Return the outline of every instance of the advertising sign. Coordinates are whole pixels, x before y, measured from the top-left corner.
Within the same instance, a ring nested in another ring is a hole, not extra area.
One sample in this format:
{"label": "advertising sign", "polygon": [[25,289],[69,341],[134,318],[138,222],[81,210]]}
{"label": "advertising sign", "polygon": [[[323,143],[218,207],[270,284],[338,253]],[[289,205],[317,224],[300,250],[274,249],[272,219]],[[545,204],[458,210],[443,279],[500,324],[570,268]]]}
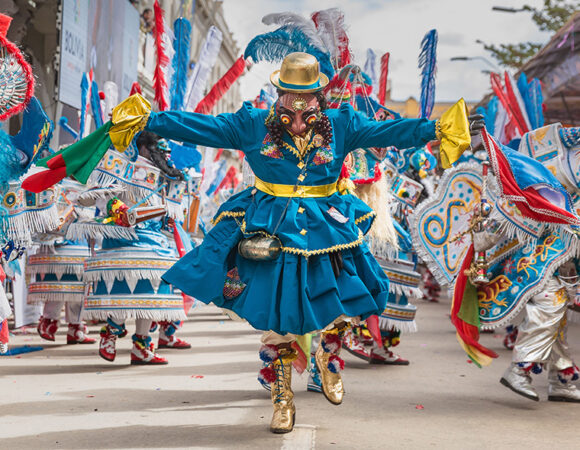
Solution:
{"label": "advertising sign", "polygon": [[58,93],[60,102],[80,110],[81,98],[80,84],[83,72],[93,71],[95,80],[101,91],[106,81],[114,82],[118,87],[120,99],[128,96],[132,83],[137,80],[139,41],[139,13],[129,2],[110,0],[62,0],[61,52]]}

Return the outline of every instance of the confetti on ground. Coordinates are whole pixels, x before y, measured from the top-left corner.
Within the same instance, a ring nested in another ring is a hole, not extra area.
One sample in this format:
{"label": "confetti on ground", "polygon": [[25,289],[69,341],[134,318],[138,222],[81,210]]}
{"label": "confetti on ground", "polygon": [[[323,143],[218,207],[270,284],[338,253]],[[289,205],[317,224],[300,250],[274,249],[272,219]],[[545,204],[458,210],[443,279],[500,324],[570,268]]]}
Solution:
{"label": "confetti on ground", "polygon": [[192,375],[191,378],[200,379],[204,378],[204,376],[202,375]]}
{"label": "confetti on ground", "polygon": [[161,388],[156,388],[157,391],[161,391]]}
{"label": "confetti on ground", "polygon": [[468,364],[472,364],[474,362],[472,360],[468,359],[467,362]]}
{"label": "confetti on ground", "polygon": [[423,410],[424,408],[424,406],[420,404],[416,405],[415,408],[419,410]]}
{"label": "confetti on ground", "polygon": [[93,398],[96,396],[92,395],[86,395],[86,398]]}

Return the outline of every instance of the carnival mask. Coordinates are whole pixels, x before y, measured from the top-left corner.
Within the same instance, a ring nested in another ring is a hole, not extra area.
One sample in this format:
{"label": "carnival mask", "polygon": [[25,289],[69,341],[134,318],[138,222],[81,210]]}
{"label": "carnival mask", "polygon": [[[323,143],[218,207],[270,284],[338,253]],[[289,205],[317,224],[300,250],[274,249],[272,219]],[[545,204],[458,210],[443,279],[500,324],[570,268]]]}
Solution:
{"label": "carnival mask", "polygon": [[280,97],[276,105],[276,113],[280,121],[286,129],[293,135],[302,136],[312,128],[320,116],[320,106],[317,98],[313,94],[291,93],[287,93]]}

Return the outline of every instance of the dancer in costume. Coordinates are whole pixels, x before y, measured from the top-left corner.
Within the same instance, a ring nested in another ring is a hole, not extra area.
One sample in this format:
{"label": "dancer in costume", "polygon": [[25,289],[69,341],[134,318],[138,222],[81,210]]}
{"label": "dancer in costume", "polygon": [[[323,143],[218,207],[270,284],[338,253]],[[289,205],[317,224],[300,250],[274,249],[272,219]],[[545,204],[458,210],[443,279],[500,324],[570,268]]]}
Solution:
{"label": "dancer in costume", "polygon": [[[410,235],[405,240],[406,231],[397,224],[396,230],[390,213],[391,193],[391,179],[383,175],[384,167],[383,161],[388,153],[396,153],[396,149],[378,148],[356,149],[345,159],[345,176],[349,176],[353,182],[354,194],[370,206],[376,214],[372,227],[366,238],[367,244],[389,277],[389,298],[387,306],[380,319],[373,317],[366,323],[348,330],[343,339],[343,347],[352,354],[373,364],[408,365],[408,361],[392,352],[390,348],[399,343],[401,326],[407,331],[415,329],[414,320],[415,307],[407,302],[407,295],[420,294],[418,287],[412,288],[412,281],[418,279],[413,270],[413,263],[395,257],[397,253],[404,254],[398,249],[410,250]],[[400,119],[400,116],[381,105],[372,97],[372,83],[369,77],[356,66],[347,65],[334,77],[326,91],[329,103],[333,107],[339,108],[342,103],[349,102],[371,119],[380,121],[385,120]],[[362,342],[368,343],[372,348],[367,351]],[[369,332],[368,326],[373,327],[373,333]]]}
{"label": "dancer in costume", "polygon": [[4,289],[4,283],[6,276],[2,266],[19,265],[18,259],[24,254],[25,247],[32,243],[32,234],[50,229],[57,224],[55,189],[37,195],[26,193],[21,187],[19,178],[27,172],[39,154],[47,148],[53,129],[52,123],[47,117],[37,99],[33,98],[34,80],[31,68],[16,45],[5,38],[12,19],[4,14],[0,14],[0,122],[8,119],[14,115],[24,111],[21,130],[13,137],[0,130],[0,223],[0,354],[8,351],[8,330],[7,317],[12,313]]}
{"label": "dancer in costume", "polygon": [[[570,257],[565,245],[561,250],[558,245],[558,237],[563,234],[547,232],[536,240],[536,248],[530,257],[525,252],[517,253],[512,257],[516,267],[516,272],[539,270],[543,275],[530,299],[525,303],[522,323],[518,325],[512,356],[512,362],[501,379],[501,383],[515,392],[527,398],[538,401],[539,397],[532,383],[531,374],[541,373],[542,369],[548,367],[548,401],[580,402],[580,390],[572,383],[579,378],[579,371],[573,360],[566,338],[567,317],[569,306],[573,304],[577,293],[578,277],[578,259]],[[531,131],[523,136],[518,149],[519,153],[534,158],[553,173],[567,190],[576,196],[580,194],[579,170],[580,164],[577,154],[580,147],[580,128],[562,128],[558,123]],[[557,266],[552,268],[544,268],[540,262],[534,261],[538,255],[549,262],[554,260],[553,254],[559,254]],[[565,197],[551,194],[549,200],[559,206],[564,204]],[[575,241],[568,246],[578,246]],[[512,283],[518,283],[517,277]],[[577,236],[572,239],[578,241]]]}
{"label": "dancer in costume", "polygon": [[290,361],[296,357],[291,345],[297,335],[323,329],[320,347],[315,358],[320,368],[324,395],[334,404],[340,404],[344,393],[339,368],[340,340],[350,318],[366,317],[383,311],[388,293],[388,280],[362,240],[374,216],[369,207],[352,195],[339,193],[336,184],[345,156],[356,148],[396,145],[402,148],[420,145],[439,137],[444,147],[450,145],[449,137],[453,134],[463,148],[469,145],[469,126],[462,101],[451,110],[461,123],[450,122],[447,114],[438,122],[419,119],[372,122],[346,104],[338,110],[324,110],[325,102],[320,92],[329,81],[320,71],[317,59],[306,53],[292,53],[283,61],[281,70],[272,74],[271,81],[279,90],[278,102],[270,111],[256,110],[246,103],[236,114],[223,114],[216,117],[184,112],[151,112],[149,104],[140,96],[132,96],[114,109],[109,136],[117,148],[123,149],[142,127],[168,138],[201,145],[239,149],[245,152],[256,177],[255,187],[246,189],[223,204],[214,219],[215,225],[202,244],[183,258],[163,276],[164,280],[200,300],[233,310],[256,328],[267,331],[263,338],[265,358],[269,358],[272,365],[273,432],[287,432],[293,429],[295,410],[291,385]]}
{"label": "dancer in costume", "polygon": [[86,189],[81,183],[65,180],[58,185],[58,208],[61,219],[58,229],[35,236],[35,243],[40,246],[36,254],[29,254],[26,269],[27,277],[34,279],[28,285],[27,302],[34,304],[43,304],[43,312],[38,324],[37,331],[42,338],[49,341],[54,341],[59,325],[62,310],[65,306],[65,319],[68,324],[67,344],[93,344],[96,340],[87,336],[88,330],[81,318],[85,292],[83,277],[85,260],[89,255],[89,249],[86,243],[77,243],[66,240],[65,235],[69,225],[80,215],[94,214],[94,210],[85,211],[81,205],[76,204],[77,196]]}
{"label": "dancer in costume", "polygon": [[[103,188],[95,190],[93,196],[97,201],[97,208],[101,211],[106,211],[108,215],[100,224],[76,224],[80,231],[87,228],[88,237],[113,228],[126,231],[130,214],[136,214],[130,236],[105,236],[100,246],[86,262],[85,281],[92,286],[85,303],[83,316],[90,319],[106,320],[107,324],[102,328],[99,353],[106,361],[114,361],[116,356],[116,339],[127,334],[125,323],[126,319],[135,319],[136,325],[131,354],[131,364],[167,364],[167,360],[156,353],[150,334],[153,320],[158,322],[160,332],[158,346],[166,348],[190,348],[189,344],[174,335],[185,315],[182,296],[161,279],[161,275],[177,260],[176,251],[163,231],[165,224],[155,217],[164,216],[166,211],[177,220],[183,220],[182,202],[184,191],[183,174],[168,165],[164,155],[165,143],[145,132],[138,140],[139,156],[133,161],[113,151],[108,152],[92,176],[92,181]],[[130,209],[125,202],[133,205]],[[88,226],[96,231],[88,231]]]}
{"label": "dancer in costume", "polygon": [[[444,175],[441,185],[446,187],[437,195],[449,197],[447,206],[438,198],[419,212],[415,226],[425,230],[439,208],[457,208],[461,202],[469,202],[466,208],[475,211],[470,221],[456,220],[447,233],[452,239],[443,238],[438,247],[446,252],[448,259],[458,254],[466,254],[462,264],[456,264],[457,274],[451,317],[457,330],[460,343],[477,365],[487,365],[497,354],[478,343],[479,326],[491,329],[511,324],[521,311],[523,316],[514,347],[511,363],[501,379],[501,383],[520,395],[538,402],[539,396],[532,384],[531,374],[541,372],[545,366],[548,370],[548,400],[580,402],[580,392],[572,382],[578,378],[578,370],[570,354],[566,340],[567,311],[575,296],[578,278],[576,266],[578,239],[565,225],[580,225],[580,218],[574,213],[569,195],[565,187],[576,193],[579,185],[573,178],[580,164],[576,159],[574,147],[578,146],[577,140],[564,144],[568,131],[556,124],[526,133],[517,152],[499,144],[484,130],[482,137],[498,187],[474,166],[459,166]],[[492,185],[480,194],[472,187]],[[472,246],[461,236],[472,232]],[[428,253],[435,249],[425,244],[424,251]],[[421,241],[427,244],[430,238],[425,235]],[[447,276],[441,271],[438,276]]]}

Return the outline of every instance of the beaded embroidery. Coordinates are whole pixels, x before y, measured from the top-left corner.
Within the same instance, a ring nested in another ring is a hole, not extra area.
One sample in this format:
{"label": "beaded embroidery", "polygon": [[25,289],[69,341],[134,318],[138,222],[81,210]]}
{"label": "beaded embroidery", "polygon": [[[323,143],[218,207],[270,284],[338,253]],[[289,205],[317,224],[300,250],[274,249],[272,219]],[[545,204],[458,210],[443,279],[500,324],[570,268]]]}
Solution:
{"label": "beaded embroidery", "polygon": [[242,282],[239,276],[237,267],[235,267],[227,273],[225,283],[224,282],[223,294],[224,298],[228,299],[232,299],[239,296],[242,293],[246,286],[246,284]]}
{"label": "beaded embroidery", "polygon": [[265,156],[277,159],[284,159],[283,153],[281,151],[278,147],[272,140],[271,136],[267,133],[261,147],[260,153]]}
{"label": "beaded embroidery", "polygon": [[330,147],[326,146],[327,147],[323,147],[319,148],[313,158],[313,164],[318,165],[326,164],[330,163],[334,159],[332,151]]}

